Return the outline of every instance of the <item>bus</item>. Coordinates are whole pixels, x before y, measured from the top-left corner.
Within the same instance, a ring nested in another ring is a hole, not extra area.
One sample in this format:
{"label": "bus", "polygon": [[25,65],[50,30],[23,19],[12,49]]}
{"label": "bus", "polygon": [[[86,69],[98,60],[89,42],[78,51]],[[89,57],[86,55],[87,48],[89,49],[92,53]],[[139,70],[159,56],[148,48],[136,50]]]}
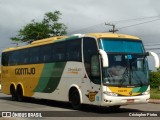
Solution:
{"label": "bus", "polygon": [[146,52],[141,39],[137,37],[129,35],[113,33],[89,33],[87,34],[77,34],[70,36],[59,36],[35,41],[28,45],[24,46],[16,47],[5,49],[2,53],[2,78],[1,82],[2,86],[2,92],[5,94],[11,95],[12,100],[22,101],[26,97],[32,97],[36,98],[53,100],[55,101],[70,102],[74,109],[80,109],[81,105],[85,104],[99,106],[105,106],[111,108],[118,108],[122,105],[144,103],[148,103],[150,96],[150,84],[148,76],[149,69],[148,67],[147,56],[153,56],[155,63],[155,67],[159,68],[159,59],[157,54],[153,52]]}

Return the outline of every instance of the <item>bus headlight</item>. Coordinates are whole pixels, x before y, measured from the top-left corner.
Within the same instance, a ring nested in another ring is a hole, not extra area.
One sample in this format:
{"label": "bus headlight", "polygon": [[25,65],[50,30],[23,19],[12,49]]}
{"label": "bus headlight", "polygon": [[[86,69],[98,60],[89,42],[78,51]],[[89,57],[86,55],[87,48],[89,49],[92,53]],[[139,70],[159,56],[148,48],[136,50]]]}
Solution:
{"label": "bus headlight", "polygon": [[112,92],[108,92],[107,91],[103,92],[103,93],[109,96],[118,96],[118,94]]}
{"label": "bus headlight", "polygon": [[150,90],[148,90],[146,91],[141,94],[146,95],[150,94]]}

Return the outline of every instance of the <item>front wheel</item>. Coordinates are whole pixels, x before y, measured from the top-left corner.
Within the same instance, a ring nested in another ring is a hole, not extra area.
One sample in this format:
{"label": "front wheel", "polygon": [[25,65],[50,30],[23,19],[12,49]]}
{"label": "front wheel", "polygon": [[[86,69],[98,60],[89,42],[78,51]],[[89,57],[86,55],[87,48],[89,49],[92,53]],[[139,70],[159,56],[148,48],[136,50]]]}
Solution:
{"label": "front wheel", "polygon": [[76,110],[81,108],[80,96],[79,93],[77,89],[74,89],[70,94],[70,101],[73,108],[73,109],[77,109]]}

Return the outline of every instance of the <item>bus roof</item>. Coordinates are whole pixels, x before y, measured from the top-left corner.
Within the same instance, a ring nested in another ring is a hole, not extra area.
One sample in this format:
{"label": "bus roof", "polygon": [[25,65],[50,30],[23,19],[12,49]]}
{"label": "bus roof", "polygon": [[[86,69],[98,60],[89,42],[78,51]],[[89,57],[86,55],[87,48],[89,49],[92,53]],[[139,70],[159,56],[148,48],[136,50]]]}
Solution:
{"label": "bus roof", "polygon": [[110,33],[89,33],[84,36],[92,36],[98,38],[96,39],[101,38],[119,38],[132,39],[138,40],[141,39],[135,36],[128,35],[124,34]]}
{"label": "bus roof", "polygon": [[3,52],[12,51],[20,49],[28,48],[30,47],[39,46],[45,44],[47,44],[55,42],[69,40],[74,38],[89,37],[94,37],[98,39],[99,38],[123,38],[128,39],[139,40],[139,38],[134,36],[124,34],[110,33],[90,33],[86,34],[75,34],[71,36],[59,36],[48,38],[35,41],[28,45],[24,46],[13,47],[5,49]]}

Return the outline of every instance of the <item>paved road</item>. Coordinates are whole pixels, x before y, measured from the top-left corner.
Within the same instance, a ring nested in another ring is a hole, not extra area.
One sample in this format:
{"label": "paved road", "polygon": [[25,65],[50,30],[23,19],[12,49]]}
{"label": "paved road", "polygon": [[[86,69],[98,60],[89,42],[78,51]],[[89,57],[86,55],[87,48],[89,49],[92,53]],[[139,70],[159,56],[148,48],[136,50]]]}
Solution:
{"label": "paved road", "polygon": [[[153,118],[159,120],[160,114],[160,104],[150,104],[152,103],[147,104],[131,105],[123,106],[117,111],[111,111],[105,108],[96,107],[92,106],[85,106],[81,109],[83,110],[76,111],[71,108],[70,104],[66,103],[63,103],[49,100],[35,99],[29,99],[23,102],[21,102],[11,101],[10,96],[4,95],[1,92],[0,95],[0,116],[2,116],[2,112],[6,111],[10,111],[14,112],[17,111],[22,115],[29,114],[25,112],[27,111],[30,113],[36,112],[38,116],[39,114],[43,115],[41,116],[44,117],[49,116],[46,118],[41,118],[42,119],[57,119],[57,117],[63,119],[63,120],[67,119],[71,119],[70,117],[74,118],[77,117],[79,117],[75,119],[80,120],[86,118],[84,119],[90,120],[90,117],[94,117],[91,119],[95,120],[94,119],[104,120],[109,119],[111,120],[118,119],[121,117],[125,117],[122,119],[126,119],[127,120],[129,118],[134,119],[134,117],[127,117],[129,116],[138,115],[136,116],[143,115],[147,115],[147,113],[151,115],[156,115],[156,113],[159,117],[157,117]],[[143,116],[143,119],[151,119],[151,117],[144,118]],[[31,119],[33,120],[33,118],[22,118],[25,119]],[[6,118],[0,118],[0,119],[7,120]],[[54,116],[56,117],[52,118],[50,118]],[[139,119],[139,117],[135,118],[138,119]],[[155,111],[159,111],[158,113]],[[37,118],[37,119],[41,119],[39,118]],[[44,112],[47,111],[49,112]]]}

